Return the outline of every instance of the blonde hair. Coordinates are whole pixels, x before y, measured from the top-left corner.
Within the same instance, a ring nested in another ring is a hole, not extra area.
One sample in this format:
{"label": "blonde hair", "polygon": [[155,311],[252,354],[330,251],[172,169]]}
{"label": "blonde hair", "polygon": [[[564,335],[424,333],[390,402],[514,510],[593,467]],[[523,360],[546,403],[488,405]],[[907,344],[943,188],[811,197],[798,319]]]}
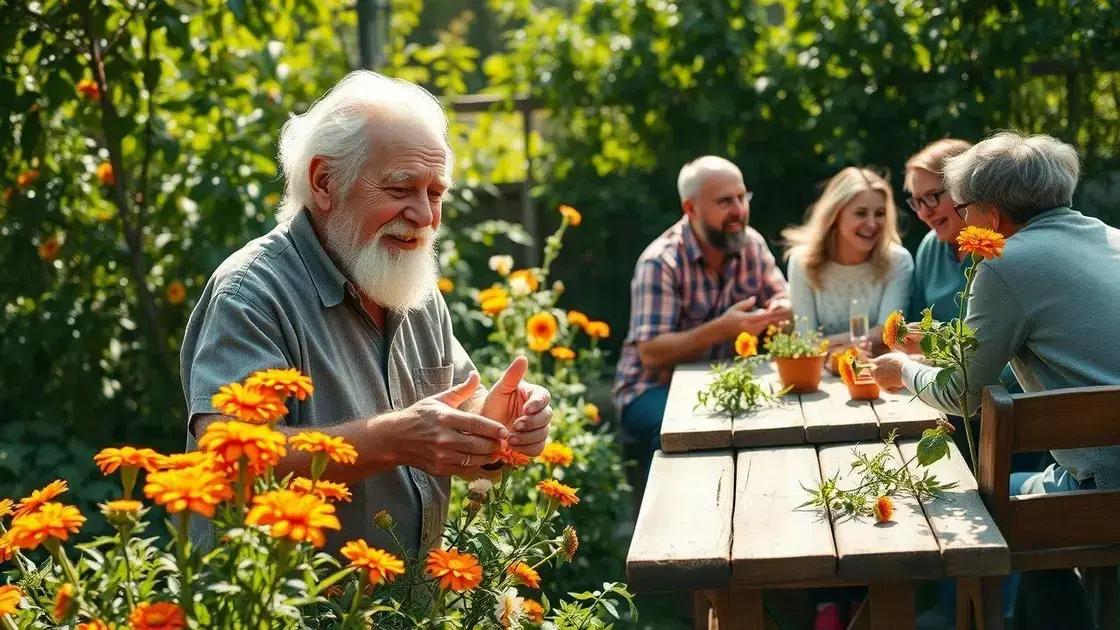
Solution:
{"label": "blonde hair", "polygon": [[890,185],[882,176],[869,169],[857,167],[847,167],[831,178],[818,199],[810,208],[807,221],[802,225],[786,228],[781,234],[788,248],[785,254],[787,258],[796,250],[811,285],[816,289],[821,288],[820,277],[824,265],[832,259],[835,247],[835,229],[841,210],[859,193],[871,190],[884,195],[886,211],[886,224],[878,242],[873,250],[870,258],[877,281],[883,279],[890,270],[890,246],[901,242],[898,232],[897,214]]}
{"label": "blonde hair", "polygon": [[907,160],[905,164],[904,190],[912,192],[913,172],[918,169],[927,171],[937,176],[943,176],[945,163],[948,158],[954,157],[962,154],[972,147],[971,143],[964,140],[952,138],[944,138],[928,144]]}

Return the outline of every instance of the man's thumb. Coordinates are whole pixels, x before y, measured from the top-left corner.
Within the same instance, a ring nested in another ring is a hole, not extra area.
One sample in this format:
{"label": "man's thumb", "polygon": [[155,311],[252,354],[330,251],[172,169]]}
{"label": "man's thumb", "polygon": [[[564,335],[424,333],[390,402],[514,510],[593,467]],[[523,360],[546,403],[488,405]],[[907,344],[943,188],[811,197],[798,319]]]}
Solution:
{"label": "man's thumb", "polygon": [[748,311],[754,308],[757,301],[757,297],[753,296],[746,299],[735,304],[733,308],[737,310]]}
{"label": "man's thumb", "polygon": [[468,376],[466,380],[434,396],[435,399],[452,407],[457,408],[470,398],[478,388],[480,381],[479,375],[476,371],[472,371]]}

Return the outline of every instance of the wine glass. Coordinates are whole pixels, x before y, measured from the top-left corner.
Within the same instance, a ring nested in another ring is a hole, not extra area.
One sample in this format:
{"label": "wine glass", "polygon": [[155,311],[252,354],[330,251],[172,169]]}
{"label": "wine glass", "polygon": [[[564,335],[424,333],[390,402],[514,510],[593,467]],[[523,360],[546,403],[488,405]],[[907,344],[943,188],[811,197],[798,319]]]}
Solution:
{"label": "wine glass", "polygon": [[866,353],[870,351],[870,341],[868,333],[869,329],[869,317],[867,303],[860,298],[852,298],[849,305],[850,339],[851,344],[855,347],[862,353]]}

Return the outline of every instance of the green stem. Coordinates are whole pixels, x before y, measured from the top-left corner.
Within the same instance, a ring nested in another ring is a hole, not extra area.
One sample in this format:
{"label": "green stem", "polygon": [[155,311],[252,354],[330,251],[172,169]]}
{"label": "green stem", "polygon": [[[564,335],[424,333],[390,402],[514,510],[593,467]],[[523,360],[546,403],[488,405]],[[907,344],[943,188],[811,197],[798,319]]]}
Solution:
{"label": "green stem", "polygon": [[193,606],[192,577],[189,564],[188,529],[191,513],[187,510],[182,510],[177,515],[176,550],[176,558],[179,566],[180,580],[180,604],[188,618],[193,618]]}
{"label": "green stem", "polygon": [[968,376],[965,358],[965,349],[963,343],[964,321],[967,314],[967,307],[977,267],[981,259],[974,253],[972,259],[972,264],[966,272],[966,284],[960,301],[956,340],[958,358],[962,376],[963,389],[959,397],[959,403],[966,436],[972,470],[976,471],[977,452],[969,419],[970,415],[967,408],[967,398],[969,394]]}
{"label": "green stem", "polygon": [[5,615],[0,616],[0,626],[5,630],[19,630],[9,615],[5,614]]}
{"label": "green stem", "polygon": [[360,603],[366,586],[368,578],[366,572],[360,572],[359,580],[351,604],[350,608],[347,614],[344,618],[342,626],[344,630],[350,627],[351,621],[355,619],[360,607]]}
{"label": "green stem", "polygon": [[126,600],[130,610],[136,607],[133,594],[133,590],[135,586],[129,555],[129,532],[125,529],[120,529],[121,546],[124,561],[127,583],[125,589]]}
{"label": "green stem", "polygon": [[245,516],[245,492],[247,481],[247,473],[246,469],[247,463],[247,458],[243,456],[238,459],[238,474],[235,492],[237,519],[238,524],[243,524]]}
{"label": "green stem", "polygon": [[76,571],[73,565],[69,560],[59,541],[52,537],[48,537],[44,543],[51,555],[61,567],[69,583],[78,589],[81,584]]}

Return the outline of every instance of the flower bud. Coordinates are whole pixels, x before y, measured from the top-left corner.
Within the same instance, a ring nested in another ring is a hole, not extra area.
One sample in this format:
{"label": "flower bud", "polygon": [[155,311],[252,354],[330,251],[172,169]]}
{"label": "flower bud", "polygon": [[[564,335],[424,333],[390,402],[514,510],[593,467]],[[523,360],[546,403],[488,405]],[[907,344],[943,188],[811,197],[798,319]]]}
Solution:
{"label": "flower bud", "polygon": [[575,529],[569,524],[563,531],[563,553],[568,562],[572,561],[579,547],[579,540]]}
{"label": "flower bud", "polygon": [[381,529],[388,530],[394,526],[395,522],[392,516],[388,510],[381,510],[374,515],[373,520],[375,525]]}

